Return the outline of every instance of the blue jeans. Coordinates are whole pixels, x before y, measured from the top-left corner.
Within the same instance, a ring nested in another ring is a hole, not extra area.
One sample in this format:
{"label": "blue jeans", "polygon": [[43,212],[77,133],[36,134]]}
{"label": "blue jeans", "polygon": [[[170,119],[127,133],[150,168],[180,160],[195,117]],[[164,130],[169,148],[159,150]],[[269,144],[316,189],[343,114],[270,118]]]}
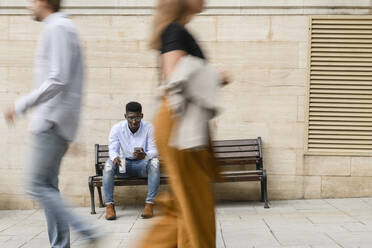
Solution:
{"label": "blue jeans", "polygon": [[70,237],[69,224],[81,234],[92,239],[94,234],[92,228],[81,220],[70,211],[65,209],[63,200],[59,191],[58,184],[58,177],[60,169],[61,161],[68,147],[68,142],[56,134],[53,129],[34,135],[30,147],[30,156],[27,168],[27,193],[42,205],[45,213],[47,223],[49,239],[52,248],[70,248]]}
{"label": "blue jeans", "polygon": [[142,160],[126,160],[126,173],[119,173],[119,166],[114,166],[112,161],[109,158],[106,162],[103,174],[103,188],[104,192],[105,204],[114,204],[113,196],[114,188],[114,180],[115,176],[122,178],[136,177],[139,178],[148,178],[148,192],[146,200],[146,203],[153,203],[156,196],[157,195],[160,182],[160,171],[159,160],[156,158],[149,160],[144,159]]}

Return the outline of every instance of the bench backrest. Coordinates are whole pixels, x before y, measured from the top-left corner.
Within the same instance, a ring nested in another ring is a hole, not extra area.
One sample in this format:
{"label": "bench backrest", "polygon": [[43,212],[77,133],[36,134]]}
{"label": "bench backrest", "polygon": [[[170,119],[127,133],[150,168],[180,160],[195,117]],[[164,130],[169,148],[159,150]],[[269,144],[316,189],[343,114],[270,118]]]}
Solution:
{"label": "bench backrest", "polygon": [[219,161],[221,165],[240,165],[255,164],[258,170],[263,168],[262,153],[262,141],[260,136],[256,139],[227,140],[214,141],[213,144],[215,154]]}
{"label": "bench backrest", "polygon": [[105,162],[106,162],[109,157],[109,154],[108,145],[105,145],[95,144],[95,164],[96,174],[99,175],[103,175],[103,171]]}
{"label": "bench backrest", "polygon": [[[227,140],[221,140],[213,142],[213,147],[216,155],[221,165],[238,165],[255,164],[257,170],[261,170],[263,166],[262,159],[262,141],[260,136],[256,139]],[[97,175],[102,175],[103,168],[106,161],[109,158],[108,145],[103,145],[95,144],[95,166]]]}

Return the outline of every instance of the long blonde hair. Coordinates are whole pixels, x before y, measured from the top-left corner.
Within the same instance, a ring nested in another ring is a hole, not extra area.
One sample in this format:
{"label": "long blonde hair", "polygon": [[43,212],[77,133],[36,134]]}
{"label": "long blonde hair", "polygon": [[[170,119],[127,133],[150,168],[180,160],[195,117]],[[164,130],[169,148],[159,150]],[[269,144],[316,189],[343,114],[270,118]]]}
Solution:
{"label": "long blonde hair", "polygon": [[170,23],[174,22],[178,22],[187,23],[191,16],[188,12],[187,5],[185,0],[158,0],[158,2],[153,22],[153,30],[149,45],[151,49],[159,50],[161,46],[161,35],[163,31]]}

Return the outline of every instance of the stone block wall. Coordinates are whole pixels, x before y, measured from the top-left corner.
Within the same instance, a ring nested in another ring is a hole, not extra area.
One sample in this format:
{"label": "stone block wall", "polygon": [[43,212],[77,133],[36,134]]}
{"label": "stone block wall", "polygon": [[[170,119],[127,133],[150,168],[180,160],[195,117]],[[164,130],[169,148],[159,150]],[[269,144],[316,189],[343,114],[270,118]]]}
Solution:
{"label": "stone block wall", "polygon": [[[372,196],[372,157],[322,156],[304,156],[305,110],[306,105],[309,14],[371,14],[371,1],[210,1],[206,13],[195,18],[189,27],[201,44],[211,62],[231,73],[234,82],[222,90],[221,98],[224,108],[222,113],[213,123],[216,139],[233,139],[262,137],[264,146],[264,163],[269,175],[269,199],[285,199]],[[86,58],[86,78],[85,93],[80,131],[76,140],[71,146],[63,162],[60,180],[61,192],[76,204],[83,206],[89,205],[88,176],[94,173],[94,143],[106,143],[111,126],[123,118],[125,102],[136,100],[143,104],[145,120],[151,121],[158,105],[155,94],[158,82],[157,53],[148,49],[147,42],[151,27],[153,1],[105,1],[106,8],[102,8],[103,1],[65,1],[66,12],[73,13],[72,18],[79,30]],[[32,85],[32,65],[37,41],[43,26],[31,20],[24,7],[28,1],[10,1],[2,0],[0,4],[0,110],[30,90]],[[15,127],[9,127],[0,119],[0,209],[35,208],[36,204],[25,196],[23,169],[26,163],[28,142],[27,119],[19,119]],[[219,184],[215,186],[216,198],[228,200],[257,200],[259,196],[259,186],[257,182]],[[116,197],[119,203],[128,204],[143,202],[146,192],[146,186],[116,188]]]}

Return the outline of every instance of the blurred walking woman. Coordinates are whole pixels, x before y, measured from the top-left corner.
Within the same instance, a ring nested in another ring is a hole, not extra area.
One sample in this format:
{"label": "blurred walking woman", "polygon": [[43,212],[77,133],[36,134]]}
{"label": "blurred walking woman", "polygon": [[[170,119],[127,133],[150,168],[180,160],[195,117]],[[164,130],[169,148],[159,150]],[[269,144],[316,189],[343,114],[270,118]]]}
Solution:
{"label": "blurred walking woman", "polygon": [[214,117],[217,109],[215,96],[218,89],[226,81],[222,74],[208,64],[198,44],[185,27],[195,14],[200,13],[204,8],[204,0],[159,0],[154,20],[153,33],[150,45],[154,49],[160,51],[160,68],[163,82],[161,86],[165,92],[161,106],[155,119],[155,136],[159,152],[168,175],[170,187],[169,192],[159,198],[157,203],[162,206],[164,214],[154,226],[141,244],[142,248],[174,247],[189,248],[214,248],[216,244],[216,237],[214,203],[210,182],[218,175],[218,167],[211,151],[208,124],[209,120]]}

